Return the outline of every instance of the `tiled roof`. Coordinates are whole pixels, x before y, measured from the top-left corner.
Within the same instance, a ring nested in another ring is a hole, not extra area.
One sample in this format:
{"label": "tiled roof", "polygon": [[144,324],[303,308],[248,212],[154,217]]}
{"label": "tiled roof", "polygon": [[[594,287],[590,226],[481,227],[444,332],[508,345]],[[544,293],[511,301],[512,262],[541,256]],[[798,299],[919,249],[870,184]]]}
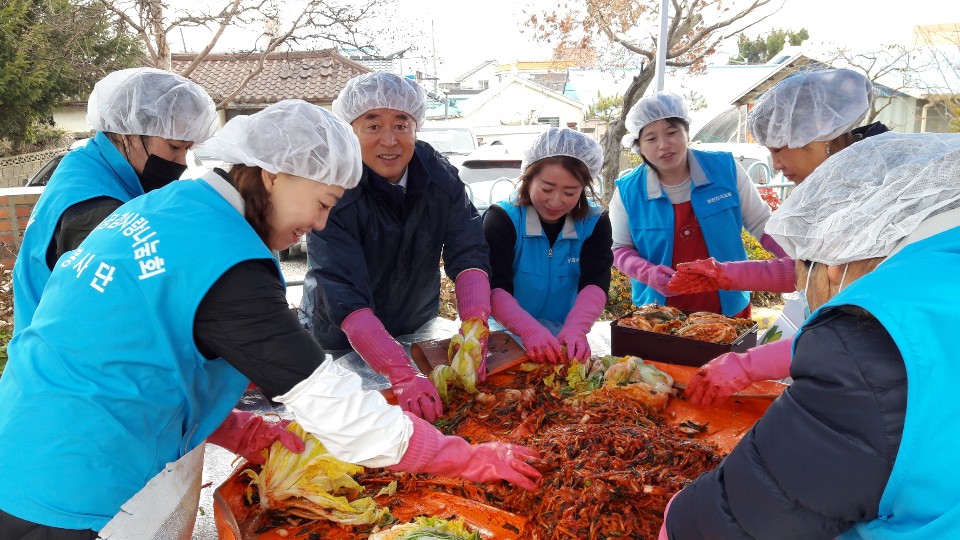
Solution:
{"label": "tiled roof", "polygon": [[[327,50],[271,53],[266,56],[262,71],[249,81],[242,91],[232,99],[230,107],[271,104],[284,99],[298,98],[317,104],[329,104],[339,93],[349,79],[372,70],[340,55],[332,49]],[[233,54],[209,54],[192,74],[190,78],[205,88],[216,101],[232,93],[238,84],[259,62],[259,53],[244,56]],[[196,56],[191,54],[173,54],[172,59],[172,71],[181,72]]]}
{"label": "tiled roof", "polygon": [[568,60],[552,60],[548,61],[520,61],[513,63],[499,65],[495,71],[497,73],[508,72],[515,69],[519,71],[546,70],[562,70],[577,66],[576,62]]}

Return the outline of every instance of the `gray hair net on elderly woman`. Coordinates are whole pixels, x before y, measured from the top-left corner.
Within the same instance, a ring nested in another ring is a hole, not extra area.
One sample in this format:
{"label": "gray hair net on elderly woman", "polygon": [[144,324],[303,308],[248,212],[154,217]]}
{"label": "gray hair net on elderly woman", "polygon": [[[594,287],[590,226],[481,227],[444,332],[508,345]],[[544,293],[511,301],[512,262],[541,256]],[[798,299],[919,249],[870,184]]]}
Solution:
{"label": "gray hair net on elderly woman", "polygon": [[795,189],[768,221],[765,229],[792,258],[836,265],[878,257],[888,257],[907,244],[960,225],[960,134],[905,134],[890,132],[867,138],[838,153],[819,167]]}
{"label": "gray hair net on elderly woman", "polygon": [[370,110],[381,109],[391,109],[401,111],[411,115],[417,126],[422,126],[426,115],[426,91],[415,81],[389,72],[372,72],[355,77],[349,80],[344,88],[332,104],[332,111],[349,124]]}
{"label": "gray hair net on elderly woman", "polygon": [[815,141],[830,141],[856,127],[868,113],[874,96],[873,85],[863,74],[847,69],[832,69],[792,75],[780,82],[762,96],[748,114],[747,127],[758,143],[769,148],[799,148]]}
{"label": "gray hair net on elderly woman", "polygon": [[568,156],[583,162],[589,170],[591,177],[597,178],[603,165],[603,150],[595,140],[584,134],[568,128],[550,128],[542,133],[525,152],[521,165],[521,175],[525,172],[530,165],[545,158],[559,156]]}
{"label": "gray hair net on elderly woman", "polygon": [[153,136],[173,140],[201,143],[213,135],[219,125],[219,117],[214,103],[205,90],[192,81],[174,73],[152,68],[132,68],[112,72],[96,83],[88,100],[87,121],[94,130],[125,135]]}
{"label": "gray hair net on elderly woman", "polygon": [[358,185],[362,172],[362,165],[359,142],[351,127],[325,109],[301,100],[290,99],[278,102],[252,115],[234,117],[211,139],[202,145],[208,152],[226,163],[256,166],[274,174],[283,173],[349,189]]}

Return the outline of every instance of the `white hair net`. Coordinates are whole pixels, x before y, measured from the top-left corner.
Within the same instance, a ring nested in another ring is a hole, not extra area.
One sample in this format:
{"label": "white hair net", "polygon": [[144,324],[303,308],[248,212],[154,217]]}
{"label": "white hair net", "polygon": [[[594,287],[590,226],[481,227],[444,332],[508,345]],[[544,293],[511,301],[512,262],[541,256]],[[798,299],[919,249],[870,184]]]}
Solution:
{"label": "white hair net", "polygon": [[829,158],[795,189],[768,221],[765,229],[792,258],[834,265],[890,255],[901,240],[912,232],[927,218],[960,207],[960,134],[904,134],[889,132],[864,139]]}
{"label": "white hair net", "polygon": [[869,110],[874,96],[872,84],[863,74],[845,69],[832,69],[793,75],[783,80],[763,95],[749,113],[747,121],[749,131],[761,145],[773,148],[800,148],[814,141],[830,141],[842,134],[850,131],[861,122]]}
{"label": "white hair net", "polygon": [[350,124],[368,111],[383,108],[401,111],[412,116],[418,127],[422,125],[426,114],[426,92],[417,82],[392,73],[382,72],[372,72],[351,78],[332,104],[333,112]]}
{"label": "white hair net", "polygon": [[129,135],[153,136],[168,139],[201,143],[213,135],[219,125],[219,118],[214,103],[205,90],[192,81],[174,73],[152,68],[132,68],[112,72],[96,83],[88,101],[87,122],[97,131]]}
{"label": "white hair net", "polygon": [[358,185],[362,172],[362,166],[359,142],[351,127],[323,108],[300,100],[291,99],[278,102],[252,115],[233,117],[216,135],[203,145],[212,155],[227,163],[257,166],[272,173],[284,173],[350,189]]}
{"label": "white hair net", "polygon": [[641,130],[647,125],[656,121],[668,118],[680,118],[686,121],[688,125],[691,121],[686,105],[682,97],[670,91],[661,91],[649,96],[645,97],[638,101],[629,111],[625,120],[625,126],[628,132],[622,139],[622,145],[639,155],[640,151],[637,142]]}
{"label": "white hair net", "polygon": [[538,161],[549,157],[560,156],[566,156],[574,158],[582,162],[587,166],[591,177],[596,178],[599,174],[603,164],[603,150],[596,141],[580,132],[567,128],[550,128],[542,133],[536,140],[524,153],[524,157],[521,164],[521,175],[525,172],[529,166]]}

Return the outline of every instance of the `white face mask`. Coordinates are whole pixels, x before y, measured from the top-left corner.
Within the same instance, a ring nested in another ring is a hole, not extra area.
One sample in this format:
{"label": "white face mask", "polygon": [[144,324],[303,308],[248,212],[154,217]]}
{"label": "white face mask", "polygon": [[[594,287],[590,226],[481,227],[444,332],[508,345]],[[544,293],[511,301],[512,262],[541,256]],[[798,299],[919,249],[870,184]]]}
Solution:
{"label": "white face mask", "polygon": [[811,262],[805,284],[805,286],[797,291],[799,298],[799,300],[803,308],[804,317],[808,319],[811,315],[811,312],[808,300],[806,294],[814,267],[816,263],[815,262]]}
{"label": "white face mask", "polygon": [[843,287],[844,283],[845,277],[847,274],[849,263],[846,263],[845,266],[838,289],[837,293],[839,294]]}
{"label": "white face mask", "polygon": [[[805,317],[809,318],[812,314],[806,294],[815,263],[816,262],[811,262],[804,288],[797,291],[799,296],[799,300],[803,307]],[[838,295],[842,291],[849,264],[848,262],[845,266],[837,292]]]}

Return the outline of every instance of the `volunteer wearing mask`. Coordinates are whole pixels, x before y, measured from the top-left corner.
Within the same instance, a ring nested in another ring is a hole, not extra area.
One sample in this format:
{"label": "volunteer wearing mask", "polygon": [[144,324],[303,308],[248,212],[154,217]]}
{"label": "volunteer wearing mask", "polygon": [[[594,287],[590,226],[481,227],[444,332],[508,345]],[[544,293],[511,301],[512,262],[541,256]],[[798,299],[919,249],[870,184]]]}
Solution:
{"label": "volunteer wearing mask", "polygon": [[[431,424],[388,404],[378,392],[362,392],[360,378],[332,363],[321,364],[324,353],[287,307],[283,277],[271,251],[289,247],[307,228],[323,229],[330,210],[361,175],[360,149],[350,127],[319,107],[289,99],[255,114],[233,118],[208,144],[213,155],[234,165],[229,174],[211,171],[198,180],[177,182],[132,200],[110,215],[81,245],[55,267],[32,323],[10,342],[10,361],[0,382],[0,462],[10,464],[0,483],[0,537],[95,538],[98,531],[144,537],[145,520],[119,510],[129,498],[146,497],[151,508],[170,502],[156,483],[169,476],[164,467],[202,452],[204,439],[221,423],[251,381],[280,403],[337,458],[354,463],[484,481],[506,479],[528,489],[540,475],[525,462],[537,456],[525,448],[499,443],[472,445],[460,438],[441,435]],[[196,515],[191,509],[171,509],[171,516]],[[190,482],[200,483],[198,469]]]}
{"label": "volunteer wearing mask", "polygon": [[203,142],[216,132],[219,122],[215,106],[208,94],[198,85],[176,74],[151,68],[135,68],[113,72],[96,83],[88,101],[87,121],[97,133],[87,144],[68,153],[57,167],[31,215],[13,272],[14,292],[14,329],[16,334],[29,325],[55,262],[65,253],[74,250],[101,221],[123,203],[179,178],[186,169],[186,153],[194,144]]}
{"label": "volunteer wearing mask", "polygon": [[[864,75],[851,70],[837,69],[796,74],[785,79],[763,95],[748,116],[748,128],[757,140],[771,151],[774,167],[798,185],[817,167],[832,155],[863,139],[889,130],[880,122],[856,128],[869,111],[874,95],[872,84]],[[727,353],[706,364],[688,385],[685,394],[692,403],[707,406],[718,405],[732,394],[745,388],[754,381],[789,377],[792,334],[784,338],[741,353]],[[794,262],[789,256],[765,261],[720,262],[711,259],[680,265],[670,283],[671,289],[687,292],[699,292],[721,290],[760,290],[774,292],[791,292],[796,290]]]}
{"label": "volunteer wearing mask", "polygon": [[606,305],[612,261],[610,217],[597,204],[593,186],[603,164],[603,152],[598,143],[582,133],[566,128],[551,128],[540,135],[524,154],[517,193],[489,208],[484,217],[484,231],[491,253],[492,317],[521,338],[528,355],[534,360],[556,362],[572,359],[586,360],[591,353],[586,336]]}
{"label": "volunteer wearing mask", "polygon": [[[427,94],[416,82],[391,73],[375,72],[353,77],[333,103],[333,112],[351,125],[360,142],[364,172],[357,187],[347,191],[324,229],[308,234],[308,266],[301,306],[301,319],[324,348],[338,350],[353,348],[374,370],[386,376],[401,407],[431,422],[442,413],[442,404],[434,385],[416,369],[395,336],[410,334],[438,316],[441,256],[445,273],[455,283],[458,312],[462,321],[478,318],[486,322],[490,314],[489,255],[479,215],[469,199],[455,168],[428,144],[416,140],[416,130],[424,124]],[[478,364],[478,380],[486,378],[485,362]],[[481,345],[485,361],[487,338],[483,338]]]}
{"label": "volunteer wearing mask", "polygon": [[749,294],[741,291],[727,291],[679,294],[669,289],[668,284],[678,264],[710,257],[723,261],[745,260],[747,257],[740,234],[743,227],[769,249],[778,249],[770,239],[762,234],[764,226],[771,213],[746,173],[730,153],[692,150],[688,148],[689,122],[686,106],[681,97],[669,92],[659,92],[638,101],[629,111],[625,121],[628,133],[623,140],[624,145],[643,158],[644,164],[620,178],[610,203],[614,260],[617,268],[632,279],[634,305],[654,303],[691,311],[707,311],[732,316],[749,316]]}
{"label": "volunteer wearing mask", "polygon": [[[135,68],[113,72],[96,83],[88,101],[87,121],[97,132],[88,144],[67,154],[58,166],[32,213],[14,269],[14,329],[16,334],[30,324],[44,288],[58,259],[65,253],[73,250],[109,215],[123,203],[178,179],[186,169],[186,152],[196,143],[201,143],[213,135],[220,123],[213,101],[200,86],[176,74],[151,68]],[[260,451],[278,438],[293,451],[303,449],[302,441],[279,425],[250,412],[233,411],[207,441],[260,463]]]}
{"label": "volunteer wearing mask", "polygon": [[951,270],[960,264],[960,135],[886,133],[864,140],[820,165],[789,197],[767,224],[767,230],[797,263],[798,280],[813,312],[796,337],[791,385],[722,463],[677,494],[669,505],[661,538],[952,538],[960,528],[960,493],[955,466],[956,442],[960,437],[960,401],[956,398],[955,337],[947,328],[955,318],[958,283]]}

